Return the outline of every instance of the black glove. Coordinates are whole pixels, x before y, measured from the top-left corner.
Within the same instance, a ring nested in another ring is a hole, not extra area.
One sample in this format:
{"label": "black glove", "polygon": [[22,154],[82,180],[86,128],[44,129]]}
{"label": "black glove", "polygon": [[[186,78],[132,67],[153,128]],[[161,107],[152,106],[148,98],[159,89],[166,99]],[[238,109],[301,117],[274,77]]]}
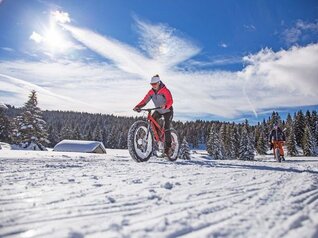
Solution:
{"label": "black glove", "polygon": [[139,112],[142,110],[140,108],[136,106],[136,107],[133,108],[134,111]]}
{"label": "black glove", "polygon": [[270,151],[271,149],[272,151],[273,145],[273,143],[269,142]]}

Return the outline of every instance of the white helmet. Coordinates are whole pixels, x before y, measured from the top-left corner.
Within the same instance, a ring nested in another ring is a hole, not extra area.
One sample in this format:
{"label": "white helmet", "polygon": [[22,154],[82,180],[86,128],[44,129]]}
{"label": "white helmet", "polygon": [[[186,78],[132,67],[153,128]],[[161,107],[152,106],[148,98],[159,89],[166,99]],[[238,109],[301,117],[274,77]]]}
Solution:
{"label": "white helmet", "polygon": [[151,78],[151,80],[150,84],[154,84],[160,82],[160,78],[158,74],[154,76]]}

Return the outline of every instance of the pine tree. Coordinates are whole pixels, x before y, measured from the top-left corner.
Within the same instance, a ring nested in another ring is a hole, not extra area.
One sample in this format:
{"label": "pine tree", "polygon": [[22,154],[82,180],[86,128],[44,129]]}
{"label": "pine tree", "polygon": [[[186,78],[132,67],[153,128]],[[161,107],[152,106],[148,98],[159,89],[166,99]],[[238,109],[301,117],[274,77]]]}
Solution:
{"label": "pine tree", "polygon": [[22,115],[17,118],[17,121],[19,126],[18,131],[19,137],[23,147],[27,147],[32,142],[39,146],[40,149],[44,149],[43,145],[47,145],[49,143],[48,139],[48,134],[46,128],[46,123],[42,117],[42,113],[39,107],[37,106],[38,102],[37,98],[36,91],[33,90],[29,96],[29,100],[24,104],[23,111]]}
{"label": "pine tree", "polygon": [[229,142],[228,137],[226,125],[227,124],[223,123],[222,124],[219,131],[219,136],[221,152],[223,159],[225,159],[225,157],[228,157],[228,143],[229,145],[228,140]]}
{"label": "pine tree", "polygon": [[305,123],[305,118],[301,110],[296,114],[295,119],[295,131],[296,141],[298,146],[302,147],[303,135],[304,135]]}
{"label": "pine tree", "polygon": [[303,147],[303,152],[305,156],[311,156],[315,155],[315,144],[313,136],[311,130],[310,126],[307,124],[304,131],[303,141],[302,142]]}
{"label": "pine tree", "polygon": [[114,149],[116,146],[116,133],[114,131],[114,127],[109,134],[108,134],[106,147],[109,148],[110,148]]}
{"label": "pine tree", "polygon": [[182,143],[181,142],[180,152],[180,156],[179,154],[180,159],[189,160],[191,159],[190,150],[190,148],[188,142],[187,142],[185,137],[184,136]]}
{"label": "pine tree", "polygon": [[298,153],[296,146],[296,140],[294,124],[293,123],[289,125],[287,130],[288,132],[288,134],[286,144],[287,149],[289,157],[290,156],[296,156]]}
{"label": "pine tree", "polygon": [[242,129],[240,144],[239,149],[239,157],[237,157],[241,160],[253,160],[255,155],[254,154],[254,144],[249,135],[248,130],[248,126],[247,122],[246,122]]}
{"label": "pine tree", "polygon": [[73,137],[74,133],[74,132],[71,127],[67,125],[68,126],[66,126],[62,128],[60,133],[59,138],[62,140],[66,139],[71,140],[76,139]]}
{"label": "pine tree", "polygon": [[256,148],[257,153],[261,155],[266,155],[267,148],[266,143],[267,140],[265,138],[265,133],[262,131],[259,136],[258,139],[257,143]]}
{"label": "pine tree", "polygon": [[77,126],[74,131],[74,139],[77,140],[82,140],[83,138],[82,134],[81,134],[78,126]]}
{"label": "pine tree", "polygon": [[102,132],[99,126],[97,127],[96,127],[93,133],[93,138],[95,141],[99,141],[101,142],[103,141],[103,137]]}
{"label": "pine tree", "polygon": [[86,140],[90,141],[93,140],[92,134],[91,131],[88,131],[88,133],[85,137],[85,141]]}
{"label": "pine tree", "polygon": [[117,148],[122,149],[124,149],[127,143],[126,135],[122,132],[119,133]]}
{"label": "pine tree", "polygon": [[294,124],[291,116],[290,113],[288,113],[285,126],[286,128],[286,134],[285,132],[286,139],[289,135],[290,129],[293,125]]}
{"label": "pine tree", "polygon": [[309,110],[307,110],[305,114],[305,125],[307,125],[308,124],[311,128],[312,124],[312,119],[311,114]]}
{"label": "pine tree", "polygon": [[239,143],[239,141],[237,144],[238,139],[235,134],[235,129],[236,129],[234,124],[232,124],[229,129],[229,134],[228,132],[229,140],[229,144],[227,154],[227,158],[230,159],[235,159],[237,158],[237,154],[236,151],[238,147]]}
{"label": "pine tree", "polygon": [[[318,148],[318,118],[317,113],[314,109],[314,111],[312,111],[311,121],[311,125],[314,139],[315,139],[316,144],[315,145],[317,150]],[[317,152],[318,154],[318,151],[316,151]]]}
{"label": "pine tree", "polygon": [[223,157],[220,140],[219,139],[219,134],[215,125],[212,125],[210,130],[210,134],[209,139],[207,145],[207,152],[211,155],[213,159],[223,159]]}
{"label": "pine tree", "polygon": [[269,124],[270,128],[274,126],[276,124],[280,126],[281,128],[282,124],[282,121],[280,115],[279,116],[278,112],[273,111],[272,114]]}
{"label": "pine tree", "polygon": [[2,107],[0,107],[0,142],[5,142],[10,143],[11,141],[12,134],[11,131],[12,127],[8,117],[5,114],[4,108]]}
{"label": "pine tree", "polygon": [[60,139],[57,132],[54,129],[52,125],[50,125],[48,129],[48,139],[50,142],[49,146],[52,147],[54,147],[60,140]]}

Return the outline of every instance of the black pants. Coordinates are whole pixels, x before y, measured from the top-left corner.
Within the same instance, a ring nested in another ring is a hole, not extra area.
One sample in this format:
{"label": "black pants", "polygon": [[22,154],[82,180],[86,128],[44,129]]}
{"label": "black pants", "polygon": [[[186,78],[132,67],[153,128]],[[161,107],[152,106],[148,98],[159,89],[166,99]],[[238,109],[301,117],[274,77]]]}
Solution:
{"label": "black pants", "polygon": [[171,133],[170,129],[171,123],[173,116],[173,110],[170,110],[172,111],[162,114],[158,113],[160,112],[155,111],[152,115],[154,119],[158,122],[163,115],[165,123],[164,125],[165,131],[165,144],[166,148],[169,147],[171,147],[172,140],[171,137]]}

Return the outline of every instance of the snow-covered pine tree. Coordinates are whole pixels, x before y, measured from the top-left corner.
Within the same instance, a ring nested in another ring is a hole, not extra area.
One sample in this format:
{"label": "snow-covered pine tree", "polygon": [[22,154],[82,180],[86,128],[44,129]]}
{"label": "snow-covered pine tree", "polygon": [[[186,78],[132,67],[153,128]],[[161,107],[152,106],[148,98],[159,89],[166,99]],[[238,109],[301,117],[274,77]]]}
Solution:
{"label": "snow-covered pine tree", "polygon": [[289,112],[286,119],[285,127],[286,129],[285,135],[287,139],[288,135],[289,136],[290,129],[293,125],[294,123],[290,114]]}
{"label": "snow-covered pine tree", "polygon": [[298,153],[296,146],[297,145],[296,140],[295,132],[294,123],[292,123],[288,125],[287,129],[288,135],[286,139],[287,154],[290,156],[296,156]]}
{"label": "snow-covered pine tree", "polygon": [[238,126],[234,126],[233,140],[235,153],[235,158],[237,159],[239,156],[240,139],[240,127]]}
{"label": "snow-covered pine tree", "polygon": [[80,130],[78,126],[77,126],[74,131],[74,139],[78,140],[82,140],[83,138],[82,133],[81,135]]}
{"label": "snow-covered pine tree", "polygon": [[282,124],[282,121],[280,115],[279,116],[278,112],[273,111],[272,114],[271,118],[269,122],[269,127],[271,128],[276,124],[278,124],[281,128]]}
{"label": "snow-covered pine tree", "polygon": [[116,137],[117,137],[114,131],[115,129],[114,127],[110,132],[107,137],[107,142],[106,147],[108,148],[112,148],[112,149],[116,147],[116,143],[117,139]]}
{"label": "snow-covered pine tree", "polygon": [[307,125],[308,124],[311,128],[312,122],[312,118],[311,114],[309,110],[307,110],[305,114],[305,125]]}
{"label": "snow-covered pine tree", "polygon": [[190,152],[190,148],[188,142],[187,142],[185,137],[184,137],[180,147],[179,158],[185,160],[190,160],[191,158]]}
{"label": "snow-covered pine tree", "polygon": [[103,140],[102,130],[101,130],[99,126],[97,126],[94,131],[93,134],[93,140],[102,142]]}
{"label": "snow-covered pine tree", "polygon": [[74,136],[74,132],[71,127],[67,126],[66,126],[62,128],[60,132],[59,137],[62,140],[66,139],[70,140],[75,139]]}
{"label": "snow-covered pine tree", "polygon": [[[237,138],[235,136],[235,130],[236,126],[233,124],[232,123],[229,127],[228,138],[229,143],[228,147],[227,156],[228,159],[236,159],[237,157],[236,152],[237,148],[236,147],[238,147],[239,143],[236,143],[237,142]],[[235,145],[237,144],[237,146]]]}
{"label": "snow-covered pine tree", "polygon": [[267,150],[267,140],[265,138],[265,133],[262,131],[261,131],[258,138],[256,145],[256,149],[257,153],[261,155],[265,155]]}
{"label": "snow-covered pine tree", "polygon": [[316,145],[318,148],[318,118],[317,111],[313,110],[315,111],[312,111],[312,129],[313,135],[316,141]]}
{"label": "snow-covered pine tree", "polygon": [[210,131],[210,133],[207,145],[207,152],[211,155],[213,159],[223,159],[223,157],[220,140],[219,137],[219,133],[215,124],[212,124]]}
{"label": "snow-covered pine tree", "polygon": [[295,129],[295,133],[297,145],[302,147],[303,135],[304,135],[305,123],[305,118],[303,113],[300,109],[295,116],[295,126],[294,124]]}
{"label": "snow-covered pine tree", "polygon": [[6,109],[0,105],[0,142],[5,142],[9,143],[11,142],[12,132],[11,133],[12,127],[9,119],[6,115],[4,110]]}
{"label": "snow-covered pine tree", "polygon": [[255,155],[254,154],[254,144],[250,137],[248,130],[248,122],[246,121],[242,129],[241,137],[240,142],[239,151],[239,155],[238,159],[243,160],[253,160]]}
{"label": "snow-covered pine tree", "polygon": [[220,128],[219,133],[220,142],[222,145],[224,149],[224,151],[227,151],[228,138],[226,124],[224,123],[223,122]]}
{"label": "snow-covered pine tree", "polygon": [[305,156],[311,156],[315,155],[315,143],[310,126],[307,124],[305,128],[303,138],[302,145],[303,152]]}
{"label": "snow-covered pine tree", "polygon": [[85,137],[85,140],[89,140],[89,141],[93,140],[92,134],[91,131],[88,131],[88,133]]}
{"label": "snow-covered pine tree", "polygon": [[22,115],[17,118],[18,126],[18,131],[17,135],[19,135],[21,145],[25,148],[29,146],[32,142],[38,146],[42,150],[46,148],[43,146],[49,144],[48,138],[48,134],[46,128],[46,123],[43,119],[41,109],[37,106],[38,104],[37,95],[34,89],[29,96],[29,100],[24,104]]}
{"label": "snow-covered pine tree", "polygon": [[117,148],[124,149],[127,144],[127,136],[122,132],[120,132],[118,139],[118,141]]}

